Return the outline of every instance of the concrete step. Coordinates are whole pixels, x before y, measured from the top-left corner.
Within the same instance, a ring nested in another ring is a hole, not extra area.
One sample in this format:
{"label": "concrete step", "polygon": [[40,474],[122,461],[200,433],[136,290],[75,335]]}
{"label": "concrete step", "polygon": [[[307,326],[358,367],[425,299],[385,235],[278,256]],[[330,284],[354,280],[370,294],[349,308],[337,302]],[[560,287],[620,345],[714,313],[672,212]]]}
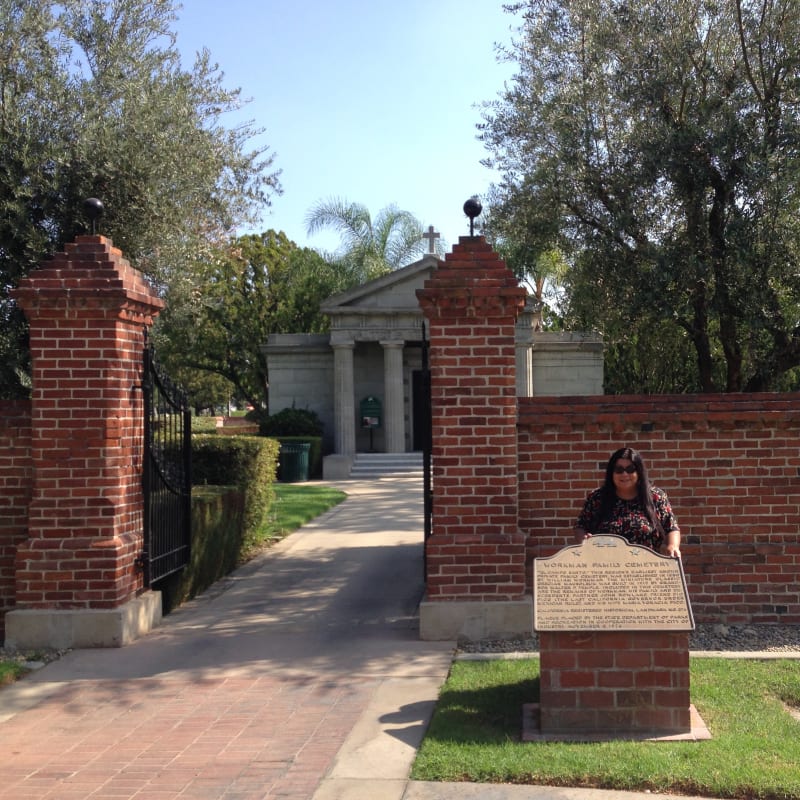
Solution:
{"label": "concrete step", "polygon": [[350,478],[362,478],[375,477],[383,475],[400,474],[408,475],[418,473],[422,476],[423,468],[423,458],[420,452],[410,453],[359,453],[355,455],[350,474]]}

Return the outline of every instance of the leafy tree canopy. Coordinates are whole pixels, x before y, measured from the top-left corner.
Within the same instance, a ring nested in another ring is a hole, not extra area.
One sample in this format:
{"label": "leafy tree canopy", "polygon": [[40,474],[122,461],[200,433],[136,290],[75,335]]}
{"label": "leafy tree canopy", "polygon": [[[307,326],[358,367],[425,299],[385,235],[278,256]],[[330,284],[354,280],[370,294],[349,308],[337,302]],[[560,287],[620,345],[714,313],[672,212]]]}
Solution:
{"label": "leafy tree canopy", "polygon": [[320,312],[320,304],[325,298],[348,287],[348,277],[312,250],[299,247],[282,233],[271,231],[243,236],[215,249],[202,261],[194,264],[182,279],[173,280],[167,295],[167,307],[159,318],[155,333],[159,354],[168,369],[181,369],[194,374],[193,381],[199,381],[201,375],[218,375],[229,383],[233,395],[248,402],[258,411],[268,408],[269,375],[262,348],[271,333],[325,332],[329,322]]}
{"label": "leafy tree canopy", "polygon": [[604,332],[616,371],[613,391],[732,391],[795,388],[800,360],[800,88],[800,0],[529,0],[508,6],[521,20],[515,41],[504,56],[517,62],[519,71],[498,102],[487,105],[481,135],[502,177],[493,214],[504,221],[506,235],[537,252],[556,249],[568,259],[565,312],[571,325],[593,326]]}
{"label": "leafy tree canopy", "polygon": [[535,308],[538,318],[535,324],[538,330],[562,328],[561,307],[563,300],[563,282],[569,266],[562,253],[555,247],[548,247],[535,235],[534,227],[530,225],[525,209],[519,209],[519,213],[511,214],[504,198],[494,189],[491,194],[482,221],[482,232],[528,292],[529,300]]}
{"label": "leafy tree canopy", "polygon": [[264,148],[249,148],[248,143],[258,131],[250,123],[226,129],[223,115],[241,106],[239,91],[225,88],[219,68],[204,50],[188,70],[182,66],[172,30],[176,5],[170,0],[38,0],[0,0],[0,256],[0,396],[21,393],[26,364],[24,319],[7,294],[31,268],[86,228],[82,205],[87,197],[99,197],[106,207],[100,228],[137,266],[165,286],[210,242],[224,241],[231,229],[252,221],[280,188],[272,157]]}

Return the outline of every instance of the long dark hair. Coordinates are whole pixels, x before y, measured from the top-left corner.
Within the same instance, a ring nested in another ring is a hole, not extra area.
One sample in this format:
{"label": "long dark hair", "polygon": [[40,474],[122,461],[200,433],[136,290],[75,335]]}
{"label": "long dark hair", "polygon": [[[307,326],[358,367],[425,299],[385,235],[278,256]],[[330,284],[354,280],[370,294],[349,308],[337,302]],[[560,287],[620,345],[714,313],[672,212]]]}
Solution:
{"label": "long dark hair", "polygon": [[637,499],[654,529],[663,536],[664,532],[655,510],[650,483],[646,468],[641,456],[635,449],[628,447],[622,447],[614,452],[609,459],[606,467],[605,480],[602,488],[601,503],[597,519],[593,521],[593,526],[596,531],[602,522],[610,516],[617,498],[613,477],[617,461],[621,459],[629,460],[635,466],[638,476],[637,485]]}

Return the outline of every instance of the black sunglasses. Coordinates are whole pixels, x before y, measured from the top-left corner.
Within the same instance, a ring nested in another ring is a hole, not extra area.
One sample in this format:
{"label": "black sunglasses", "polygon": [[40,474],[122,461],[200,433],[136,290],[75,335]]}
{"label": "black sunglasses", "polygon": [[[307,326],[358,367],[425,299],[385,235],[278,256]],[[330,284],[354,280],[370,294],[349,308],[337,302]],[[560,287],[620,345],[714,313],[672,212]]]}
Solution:
{"label": "black sunglasses", "polygon": [[637,471],[635,465],[631,464],[626,467],[619,466],[615,466],[613,470],[615,474],[620,474],[625,473],[632,474]]}

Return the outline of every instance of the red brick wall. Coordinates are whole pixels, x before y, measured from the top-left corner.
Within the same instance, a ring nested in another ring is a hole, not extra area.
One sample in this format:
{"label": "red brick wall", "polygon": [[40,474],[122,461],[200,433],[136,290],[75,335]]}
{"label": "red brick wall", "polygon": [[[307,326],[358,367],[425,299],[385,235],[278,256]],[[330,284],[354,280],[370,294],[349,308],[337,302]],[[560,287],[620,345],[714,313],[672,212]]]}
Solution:
{"label": "red brick wall", "polygon": [[[531,589],[530,561],[572,542],[571,527],[587,492],[601,483],[607,456],[620,445],[632,445],[642,452],[654,481],[669,493],[682,528],[684,564],[695,620],[800,624],[800,541],[800,394],[628,397],[520,398],[514,398],[514,322],[523,297],[510,272],[480,237],[464,237],[419,296],[430,327],[434,414],[434,535],[428,542],[429,600],[515,600]],[[112,244],[102,237],[81,237],[24,283],[17,295],[30,320],[35,389],[32,404],[3,404],[0,408],[0,612],[12,606],[10,563],[16,550],[17,603],[26,607],[115,607],[142,588],[134,560],[141,549],[141,424],[140,361],[143,331],[162,304]],[[21,512],[30,501],[30,520]]]}
{"label": "red brick wall", "polygon": [[30,423],[31,411],[29,401],[0,401],[0,642],[5,636],[4,614],[14,606],[15,570],[15,559],[17,547],[27,536],[27,519],[32,487],[32,477],[30,453],[31,428]]}
{"label": "red brick wall", "polygon": [[653,482],[668,493],[682,530],[682,553],[689,594],[696,622],[800,624],[800,394],[764,394],[739,395],[628,396],[523,398],[519,399],[520,527],[528,536],[528,566],[534,557],[551,555],[565,545],[573,543],[572,527],[588,491],[602,484],[607,457],[620,446],[632,446],[641,452]]}

